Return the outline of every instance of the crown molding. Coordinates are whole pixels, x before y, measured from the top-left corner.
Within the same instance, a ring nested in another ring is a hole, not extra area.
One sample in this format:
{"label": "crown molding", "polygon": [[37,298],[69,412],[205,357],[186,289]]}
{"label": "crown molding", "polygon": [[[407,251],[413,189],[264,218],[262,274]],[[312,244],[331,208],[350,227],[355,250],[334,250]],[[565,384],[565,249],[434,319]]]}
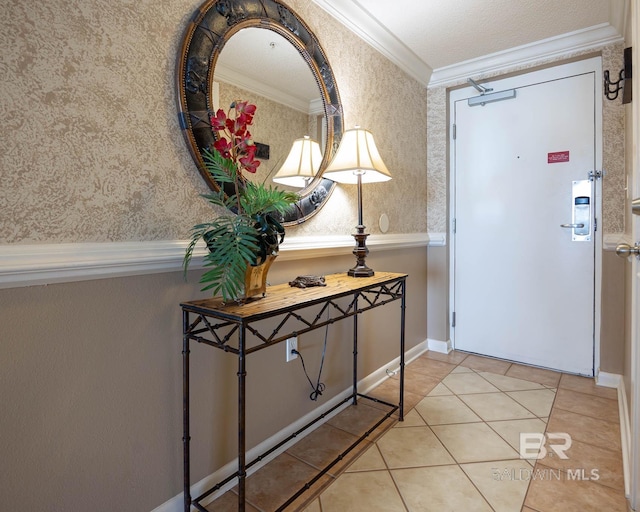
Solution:
{"label": "crown molding", "polygon": [[[136,275],[181,271],[184,254],[188,243],[186,239],[163,241],[59,244],[0,245],[0,289]],[[337,256],[351,253],[354,247],[353,236],[318,236],[314,237],[293,237],[286,239],[280,248],[278,261],[290,261],[312,258]],[[370,249],[382,251],[427,246],[431,240],[427,233],[412,233],[414,234],[371,235],[367,243]],[[203,244],[196,246],[190,269],[202,268],[206,249]]]}
{"label": "crown molding", "polygon": [[317,100],[322,108],[322,100],[318,99],[313,102],[308,102],[292,95],[287,92],[253,79],[219,64],[215,71],[216,75],[214,80],[227,83],[235,86],[291,108],[302,112],[306,114],[311,114],[313,110],[317,110]]}
{"label": "crown molding", "polygon": [[420,59],[417,55],[399,40],[373,17],[370,13],[354,0],[311,0],[317,5],[374,48],[410,76],[426,87],[429,83],[432,71],[431,67]]}
{"label": "crown molding", "polygon": [[573,53],[599,49],[607,45],[623,41],[622,37],[616,28],[607,23],[557,36],[474,59],[436,69],[432,73],[428,88],[452,85],[461,81],[465,81],[470,77],[481,75],[492,75],[511,70],[515,67],[527,65],[539,61],[567,55]]}

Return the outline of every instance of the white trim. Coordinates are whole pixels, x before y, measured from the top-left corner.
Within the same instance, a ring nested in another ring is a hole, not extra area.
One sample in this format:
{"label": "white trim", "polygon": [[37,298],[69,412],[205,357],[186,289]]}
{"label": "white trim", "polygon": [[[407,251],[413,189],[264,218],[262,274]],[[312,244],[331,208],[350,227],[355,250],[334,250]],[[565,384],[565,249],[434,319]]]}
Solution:
{"label": "white trim", "polygon": [[409,75],[425,86],[429,84],[432,68],[418,57],[415,53],[385,27],[358,2],[354,0],[313,0],[313,2],[326,11],[348,29],[354,33]]}
{"label": "white trim", "polygon": [[609,234],[603,234],[603,250],[608,251],[615,251],[617,245],[621,243],[625,243],[630,245],[634,245],[631,235],[626,233],[613,233]]}
{"label": "white trim", "polygon": [[[250,450],[246,455],[246,460],[252,460],[288,437],[314,419],[327,411],[349,396],[352,392],[352,388],[350,387],[341,393],[298,420],[288,426]],[[389,374],[395,373],[392,369],[398,367],[400,360],[399,356],[393,360],[372,373],[358,382],[358,388],[359,392],[366,394],[389,378]],[[237,469],[237,458],[220,469],[191,486],[191,496],[198,496],[217,483],[235,473]],[[347,404],[318,421],[313,429],[310,429],[297,437],[250,468],[248,475],[252,474],[289,448],[349,405]],[[156,508],[151,512],[182,512],[184,507],[184,498],[182,492]],[[426,340],[405,352],[405,365],[414,360],[427,351],[428,342]],[[208,501],[201,503],[205,506],[235,486],[237,482],[233,480],[211,495]]]}
{"label": "white trim", "polygon": [[[88,243],[68,244],[0,245],[0,289],[27,286],[178,271],[182,270],[182,263],[188,240],[170,240],[165,241]],[[279,261],[285,261],[350,254],[354,246],[353,236],[319,236],[315,237],[293,237],[285,240],[280,249]],[[407,234],[373,235],[367,241],[368,247],[374,251],[379,251],[428,246],[431,240],[430,234],[422,233]],[[202,246],[195,250],[191,269],[202,268],[202,258],[206,249]],[[441,243],[436,235],[435,245]]]}
{"label": "white trim", "polygon": [[600,368],[596,372],[595,381],[598,386],[617,389],[621,386],[622,380],[622,376],[618,374],[614,374],[600,371]]}
{"label": "white trim", "polygon": [[598,25],[513,48],[456,64],[435,69],[432,74],[427,88],[443,86],[466,80],[470,77],[484,76],[502,73],[527,64],[562,56],[572,53],[598,49],[607,45],[623,41],[623,39],[615,28],[608,23]]}
{"label": "white trim", "polygon": [[450,353],[452,350],[452,345],[451,340],[443,341],[440,340],[428,339],[428,347],[430,351],[446,354]]}
{"label": "white trim", "polygon": [[439,232],[437,233],[429,233],[429,247],[443,247],[447,245],[447,234],[443,232]]}
{"label": "white trim", "polygon": [[629,410],[624,381],[622,375],[603,372],[598,371],[596,378],[596,384],[599,386],[617,389],[618,395],[618,400],[621,440],[621,448],[622,454],[625,495],[628,499],[630,495],[630,479],[631,475],[630,471],[631,449],[631,432]]}

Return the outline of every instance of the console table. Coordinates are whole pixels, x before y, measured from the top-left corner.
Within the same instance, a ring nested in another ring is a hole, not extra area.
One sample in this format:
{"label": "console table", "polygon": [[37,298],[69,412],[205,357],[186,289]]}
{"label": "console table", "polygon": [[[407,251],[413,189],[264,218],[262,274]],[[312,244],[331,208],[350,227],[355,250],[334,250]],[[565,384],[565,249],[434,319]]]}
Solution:
{"label": "console table", "polygon": [[[326,286],[301,289],[284,284],[267,288],[266,296],[240,304],[224,304],[219,297],[182,303],[183,321],[183,415],[184,481],[184,512],[190,512],[192,504],[198,511],[207,512],[200,502],[234,479],[238,479],[238,511],[245,511],[245,484],[247,469],[349,401],[355,404],[360,397],[390,406],[389,412],[277,510],[283,510],[397,410],[401,420],[403,420],[405,305],[406,274],[378,272],[372,277],[358,278],[350,277],[345,273],[325,276]],[[292,435],[251,462],[246,461],[245,429],[246,385],[246,357],[255,352],[283,342],[288,338],[308,332],[353,316],[353,387],[351,395]],[[189,345],[191,341],[205,344],[236,355],[238,367],[238,471],[194,499],[190,492],[189,370]],[[398,404],[391,404],[357,392],[358,314],[400,300],[400,330],[399,341],[400,363],[400,388]],[[258,322],[269,318],[277,318],[277,327],[268,333],[261,332]]]}

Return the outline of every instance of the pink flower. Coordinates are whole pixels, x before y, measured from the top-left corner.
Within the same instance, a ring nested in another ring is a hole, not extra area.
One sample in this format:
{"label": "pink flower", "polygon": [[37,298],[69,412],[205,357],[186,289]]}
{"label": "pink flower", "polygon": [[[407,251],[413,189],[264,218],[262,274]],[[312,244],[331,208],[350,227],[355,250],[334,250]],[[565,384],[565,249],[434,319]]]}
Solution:
{"label": "pink flower", "polygon": [[216,111],[215,115],[210,115],[211,128],[217,136],[212,148],[218,151],[223,158],[230,160],[234,163],[240,176],[242,169],[254,174],[261,163],[255,157],[256,148],[251,139],[251,134],[247,128],[253,123],[256,106],[244,101],[237,101],[232,103],[227,114],[221,108]]}

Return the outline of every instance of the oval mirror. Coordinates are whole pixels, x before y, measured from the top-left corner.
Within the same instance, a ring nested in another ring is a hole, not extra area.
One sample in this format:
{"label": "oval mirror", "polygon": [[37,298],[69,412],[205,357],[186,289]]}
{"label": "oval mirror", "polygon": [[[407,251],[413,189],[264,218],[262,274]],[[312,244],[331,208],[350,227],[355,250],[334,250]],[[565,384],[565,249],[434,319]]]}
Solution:
{"label": "oval mirror", "polygon": [[342,134],[342,108],[332,71],[315,36],[298,16],[286,6],[273,0],[216,0],[203,4],[187,28],[180,54],[178,77],[180,123],[189,148],[201,174],[211,189],[218,190],[221,186],[214,181],[206,170],[202,154],[215,140],[209,122],[209,114],[219,108],[228,109],[227,99],[248,99],[237,95],[246,93],[252,97],[261,97],[252,132],[254,141],[264,150],[268,147],[268,160],[263,152],[258,180],[271,179],[284,160],[295,139],[308,135],[320,142],[323,153],[318,173],[302,190],[297,189],[301,200],[285,215],[284,225],[293,225],[303,222],[317,212],[327,200],[336,183],[321,176],[336,149]]}

